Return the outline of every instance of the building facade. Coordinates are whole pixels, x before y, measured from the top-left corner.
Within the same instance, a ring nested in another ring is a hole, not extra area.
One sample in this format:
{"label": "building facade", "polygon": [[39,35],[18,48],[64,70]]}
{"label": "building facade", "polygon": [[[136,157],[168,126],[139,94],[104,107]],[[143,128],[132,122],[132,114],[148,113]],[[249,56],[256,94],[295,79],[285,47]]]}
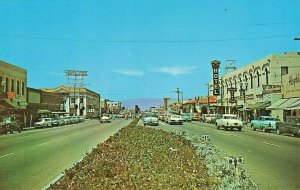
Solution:
{"label": "building facade", "polygon": [[107,101],[107,104],[109,113],[113,114],[117,114],[118,113],[122,110],[122,106],[121,102],[115,101]]}
{"label": "building facade", "polygon": [[25,115],[27,103],[26,101],[27,99],[27,70],[13,65],[3,61],[0,61],[0,82],[1,86],[0,91],[0,108],[1,116],[5,117],[9,115],[14,114],[18,119],[23,126],[26,122],[26,113]]}
{"label": "building facade", "polygon": [[28,120],[27,121],[27,126],[32,126],[35,121],[37,121],[37,119],[41,117],[45,117],[53,112],[61,112],[60,108],[62,103],[63,103],[63,99],[62,98],[65,94],[52,93],[43,91],[39,89],[29,88],[28,86],[27,91],[27,112],[26,112]]}
{"label": "building facade", "polygon": [[60,106],[60,111],[63,111],[68,113],[71,115],[78,115],[83,116],[87,118],[95,117],[99,117],[100,111],[100,94],[97,93],[86,88],[72,88],[62,85],[56,88],[42,88],[41,90],[45,92],[48,92],[55,93],[63,95],[61,96],[62,102]]}
{"label": "building facade", "polygon": [[[245,120],[252,119],[260,115],[272,115],[277,116],[281,119],[283,119],[283,114],[267,109],[272,104],[283,98],[283,94],[281,88],[284,83],[284,78],[288,76],[288,74],[299,71],[300,67],[300,52],[290,52],[288,53],[271,55],[247,65],[239,69],[233,71],[219,78],[220,94],[217,98],[216,108],[212,111],[220,113],[230,113],[237,114]],[[213,95],[213,81],[211,81],[209,87],[209,92],[212,97]],[[228,91],[232,89],[232,92]]]}

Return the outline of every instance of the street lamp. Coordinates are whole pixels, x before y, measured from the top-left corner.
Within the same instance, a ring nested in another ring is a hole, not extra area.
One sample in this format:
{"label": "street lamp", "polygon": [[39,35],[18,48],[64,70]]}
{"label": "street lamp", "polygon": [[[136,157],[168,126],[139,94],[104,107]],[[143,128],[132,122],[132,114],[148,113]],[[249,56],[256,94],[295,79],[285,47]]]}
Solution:
{"label": "street lamp", "polygon": [[246,119],[246,114],[245,116],[246,112],[245,113],[246,105],[246,91],[248,87],[248,85],[247,81],[244,81],[240,83],[240,94],[243,95],[243,120],[245,123]]}

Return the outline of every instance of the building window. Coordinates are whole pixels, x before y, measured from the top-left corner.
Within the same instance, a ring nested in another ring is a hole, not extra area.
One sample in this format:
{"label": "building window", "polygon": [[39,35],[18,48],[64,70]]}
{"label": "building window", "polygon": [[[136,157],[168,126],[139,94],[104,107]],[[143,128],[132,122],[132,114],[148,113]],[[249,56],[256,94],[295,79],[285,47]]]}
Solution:
{"label": "building window", "polygon": [[11,92],[14,92],[14,79],[11,79]]}
{"label": "building window", "polygon": [[281,74],[282,76],[288,74],[288,67],[281,67]]}
{"label": "building window", "polygon": [[250,77],[250,88],[253,89],[253,74],[251,72]]}
{"label": "building window", "polygon": [[6,78],[6,86],[5,91],[8,92],[9,90],[9,80],[10,79]]}
{"label": "building window", "polygon": [[20,94],[20,83],[21,82],[17,81],[17,94]]}
{"label": "building window", "polygon": [[268,73],[268,69],[266,67],[265,70],[266,82],[267,86],[269,83],[269,79],[268,76],[269,78]]}
{"label": "building window", "polygon": [[83,103],[83,98],[81,96],[80,101],[80,103]]}
{"label": "building window", "polygon": [[258,70],[257,73],[257,87],[260,87],[260,75]]}
{"label": "building window", "polygon": [[26,83],[22,82],[22,95],[26,94],[25,93],[25,84]]}
{"label": "building window", "polygon": [[71,98],[71,103],[75,103],[75,98]]}
{"label": "building window", "polygon": [[4,84],[2,83],[3,79],[1,75],[0,77],[0,82],[1,92],[4,92],[4,86],[1,86]]}

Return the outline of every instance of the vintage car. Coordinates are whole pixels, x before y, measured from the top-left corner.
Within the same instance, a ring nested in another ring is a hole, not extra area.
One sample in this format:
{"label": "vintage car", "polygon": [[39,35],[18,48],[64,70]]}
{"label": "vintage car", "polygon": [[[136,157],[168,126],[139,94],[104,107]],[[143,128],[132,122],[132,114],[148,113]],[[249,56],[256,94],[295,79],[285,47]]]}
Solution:
{"label": "vintage car", "polygon": [[288,116],[286,122],[278,122],[276,123],[277,129],[276,127],[276,132],[278,135],[285,134],[291,134],[291,135],[299,137],[300,135],[300,117],[294,116]]}
{"label": "vintage car", "polygon": [[159,124],[158,120],[158,116],[156,114],[150,113],[148,113],[144,115],[143,122],[144,126],[150,125],[153,126],[158,126]]}
{"label": "vintage car", "polygon": [[100,118],[100,123],[110,123],[111,122],[111,118],[109,114],[103,114]]}
{"label": "vintage car", "polygon": [[239,129],[237,130],[241,131],[243,127],[243,122],[239,120],[237,116],[232,114],[224,114],[218,119],[217,119],[215,124],[217,128],[217,129],[224,128],[224,130],[227,130],[229,127],[231,130],[235,129]]}
{"label": "vintage car", "polygon": [[215,124],[217,119],[220,119],[222,116],[222,114],[216,114],[212,119],[211,117],[211,122],[209,123]]}
{"label": "vintage car", "polygon": [[259,129],[263,131],[264,132],[276,131],[277,128],[276,123],[281,121],[277,118],[272,116],[261,116],[256,120],[251,120],[250,124],[251,126],[251,128],[254,132],[257,129]]}
{"label": "vintage car", "polygon": [[167,123],[171,125],[173,124],[177,124],[182,125],[183,124],[183,120],[182,116],[178,115],[171,115],[168,119]]}
{"label": "vintage car", "polygon": [[11,116],[7,117],[1,118],[0,125],[1,128],[0,129],[1,130],[0,133],[3,134],[7,134],[7,132],[11,133],[11,134],[15,131],[21,132],[22,130],[20,122],[13,116]]}
{"label": "vintage car", "polygon": [[200,119],[200,113],[193,113],[192,116],[192,120],[195,121],[199,121]]}
{"label": "vintage car", "polygon": [[192,117],[191,113],[183,113],[182,115],[183,121],[187,122],[191,122],[192,121]]}
{"label": "vintage car", "polygon": [[37,128],[52,127],[53,125],[53,118],[41,118],[36,122],[34,123],[34,127]]}

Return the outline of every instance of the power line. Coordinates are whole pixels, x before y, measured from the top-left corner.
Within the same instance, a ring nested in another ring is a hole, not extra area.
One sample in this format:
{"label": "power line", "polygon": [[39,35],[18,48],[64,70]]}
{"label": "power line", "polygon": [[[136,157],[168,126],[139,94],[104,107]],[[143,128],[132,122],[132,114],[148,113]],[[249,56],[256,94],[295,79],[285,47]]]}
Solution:
{"label": "power line", "polygon": [[220,39],[190,40],[94,40],[78,39],[58,38],[38,37],[30,36],[18,35],[0,34],[1,37],[14,38],[30,39],[41,40],[63,41],[70,42],[78,42],[99,43],[134,43],[138,44],[142,43],[146,44],[163,43],[167,44],[172,43],[198,43],[213,42],[217,42],[238,41],[253,40],[266,39],[283,38],[296,36],[293,34],[278,35],[268,36],[253,37],[241,38],[236,38]]}

